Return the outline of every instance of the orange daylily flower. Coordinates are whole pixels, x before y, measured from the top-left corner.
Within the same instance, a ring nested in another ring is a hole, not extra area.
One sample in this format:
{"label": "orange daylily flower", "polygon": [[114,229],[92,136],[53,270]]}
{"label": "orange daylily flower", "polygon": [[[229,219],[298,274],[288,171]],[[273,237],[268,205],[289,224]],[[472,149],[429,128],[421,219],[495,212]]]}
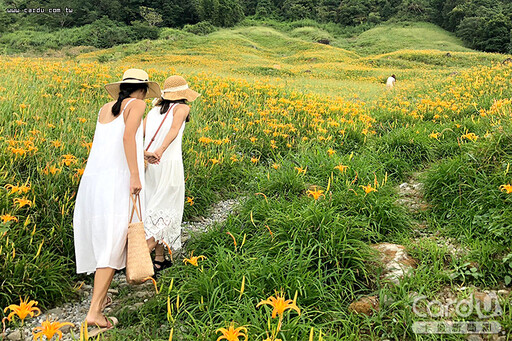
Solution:
{"label": "orange daylily flower", "polygon": [[377,192],[377,189],[371,186],[373,185],[369,184],[366,186],[362,185],[359,187],[362,187],[366,194],[368,194],[372,192]]}
{"label": "orange daylily flower", "polygon": [[203,255],[197,256],[193,256],[193,250],[190,257],[190,258],[186,259],[188,258],[183,259],[183,261],[186,265],[187,262],[194,266],[198,267],[198,260],[206,259],[207,258]]}
{"label": "orange daylily flower", "polygon": [[325,191],[323,190],[321,190],[316,187],[313,188],[315,189],[310,189],[305,192],[309,195],[307,196],[311,196],[315,199],[313,200],[317,200],[322,196],[324,196],[323,192]]}
{"label": "orange daylily flower", "polygon": [[508,194],[512,193],[512,185],[508,184],[504,184],[499,187],[500,190],[507,193]]}
{"label": "orange daylily flower", "polygon": [[[28,297],[24,300],[20,298],[20,304],[18,305],[13,304],[4,309],[5,314],[10,308],[11,312],[7,317],[7,321],[11,321],[12,317],[16,315],[23,321],[29,314],[30,317],[39,316],[41,312],[39,308],[33,307],[39,303],[33,300],[28,301]],[[34,314],[37,313],[37,315]]]}
{"label": "orange daylily flower", "polygon": [[336,166],[335,165],[334,169],[338,169],[341,173],[344,173],[348,168],[348,166],[340,164]]}
{"label": "orange daylily flower", "polygon": [[278,315],[282,316],[284,312],[289,309],[294,309],[300,316],[300,308],[297,306],[295,301],[290,299],[286,300],[283,293],[279,294],[276,291],[275,297],[273,296],[269,297],[267,300],[263,300],[259,303],[258,303],[256,307],[266,304],[272,306],[273,308],[272,314],[272,318],[274,318]]}
{"label": "orange daylily flower", "polygon": [[13,200],[15,205],[16,203],[18,206],[18,208],[23,208],[21,207],[27,206],[31,207],[32,205],[32,201],[28,199],[24,198],[16,198]]}
{"label": "orange daylily flower", "polygon": [[18,218],[9,214],[4,214],[6,215],[1,215],[0,218],[1,219],[3,223],[13,221],[18,222]]}
{"label": "orange daylily flower", "polygon": [[22,185],[20,186],[16,185],[8,184],[4,186],[6,189],[10,189],[10,193],[8,194],[21,193],[27,193],[30,189],[30,187],[28,186]]}
{"label": "orange daylily flower", "polygon": [[[50,322],[47,317],[47,320],[42,322],[42,325],[34,328],[32,332],[35,340],[43,340],[43,336],[45,336],[47,340],[51,340],[56,333],[58,336],[59,340],[63,338],[62,331],[59,330],[64,326],[69,325],[74,327],[74,324],[69,322],[63,322],[63,323],[56,321]],[[39,332],[35,332],[36,330],[40,330]]]}
{"label": "orange daylily flower", "polygon": [[242,336],[246,341],[247,339],[247,329],[244,327],[239,327],[235,329],[234,326],[234,322],[231,322],[231,323],[228,329],[222,328],[217,329],[216,333],[220,332],[223,334],[216,340],[219,341],[225,339],[225,340],[230,341],[239,341]]}

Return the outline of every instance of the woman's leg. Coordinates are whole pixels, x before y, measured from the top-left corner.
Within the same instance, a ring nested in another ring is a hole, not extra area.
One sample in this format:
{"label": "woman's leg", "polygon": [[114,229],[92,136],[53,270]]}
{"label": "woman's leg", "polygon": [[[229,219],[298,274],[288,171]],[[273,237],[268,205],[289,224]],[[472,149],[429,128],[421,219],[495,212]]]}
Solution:
{"label": "woman's leg", "polygon": [[111,268],[98,268],[95,274],[94,281],[93,294],[89,311],[88,312],[86,318],[88,325],[93,325],[97,324],[101,326],[104,326],[106,322],[102,312],[102,307],[106,297],[115,272],[115,269]]}
{"label": "woman's leg", "polygon": [[163,244],[157,244],[155,247],[155,256],[154,260],[160,262],[161,262],[165,261],[164,252],[164,248]]}
{"label": "woman's leg", "polygon": [[152,252],[158,244],[154,237],[149,238],[151,239],[147,239],[147,244],[150,252]]}

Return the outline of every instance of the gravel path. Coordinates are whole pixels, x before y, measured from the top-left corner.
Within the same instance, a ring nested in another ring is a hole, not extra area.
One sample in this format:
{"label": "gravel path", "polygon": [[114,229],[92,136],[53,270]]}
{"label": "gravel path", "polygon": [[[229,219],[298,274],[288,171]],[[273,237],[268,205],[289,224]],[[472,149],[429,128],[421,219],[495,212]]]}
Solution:
{"label": "gravel path", "polygon": [[[62,340],[65,341],[78,340],[80,325],[85,318],[89,307],[92,296],[92,286],[83,284],[78,291],[79,299],[75,301],[63,304],[43,313],[37,317],[26,321],[24,330],[25,340],[32,340],[32,329],[45,321],[47,317],[51,320],[57,320],[60,322],[70,322],[75,324],[75,327],[66,326],[61,329],[64,333]],[[230,199],[213,204],[206,217],[199,217],[182,224],[182,242],[186,242],[193,233],[203,232],[207,231],[209,227],[217,223],[222,223],[234,210],[240,199]],[[118,271],[115,275],[109,293],[113,299],[113,304],[105,309],[106,316],[120,304],[116,299],[120,291],[128,291],[127,295],[123,297],[123,301],[135,296],[138,302],[128,308],[135,310],[142,305],[153,295],[154,289],[151,280],[139,286],[130,286],[126,281],[124,271]],[[20,331],[6,328],[6,340],[23,340],[22,336]],[[2,340],[1,333],[0,340]]]}

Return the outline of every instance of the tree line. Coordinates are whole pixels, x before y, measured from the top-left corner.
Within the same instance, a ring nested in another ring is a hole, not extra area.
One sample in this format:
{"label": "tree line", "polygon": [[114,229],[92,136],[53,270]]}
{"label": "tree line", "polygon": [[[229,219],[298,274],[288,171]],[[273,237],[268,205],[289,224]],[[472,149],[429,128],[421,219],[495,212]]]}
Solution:
{"label": "tree line", "polygon": [[[321,23],[335,23],[341,26],[352,26],[376,24],[390,20],[425,21],[434,23],[455,34],[463,40],[468,47],[489,52],[512,52],[512,2],[508,0],[150,0],[98,0],[94,1],[72,0],[0,0],[0,33],[30,28],[44,28],[48,30],[77,27],[92,24],[99,20],[112,26],[137,26],[138,30],[147,31],[149,35],[155,35],[151,28],[166,27],[182,28],[186,25],[206,22],[219,27],[228,27],[233,26],[246,17],[287,21],[311,19]],[[23,10],[62,8],[61,13],[27,13]],[[19,9],[19,13],[8,13],[8,9]],[[64,11],[65,7],[73,11]]]}

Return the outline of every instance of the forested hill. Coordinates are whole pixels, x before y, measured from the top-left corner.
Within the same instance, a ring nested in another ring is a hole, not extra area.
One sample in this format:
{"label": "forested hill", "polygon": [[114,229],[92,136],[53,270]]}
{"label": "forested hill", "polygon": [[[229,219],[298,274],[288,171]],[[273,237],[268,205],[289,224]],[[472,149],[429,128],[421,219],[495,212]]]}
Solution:
{"label": "forested hill", "polygon": [[[36,32],[51,32],[68,28],[86,27],[86,33],[77,30],[74,35],[85,34],[102,29],[110,32],[112,44],[121,43],[123,36],[132,39],[155,39],[161,27],[183,28],[192,25],[198,25],[197,31],[207,32],[210,26],[225,27],[233,26],[247,18],[260,20],[291,21],[310,19],[320,23],[329,23],[341,28],[346,28],[345,32],[362,32],[380,23],[392,20],[425,21],[434,23],[455,34],[470,48],[492,52],[512,52],[512,2],[505,0],[150,0],[131,0],[127,1],[113,0],[86,1],[78,0],[48,0],[44,1],[22,0],[13,1],[0,0],[0,35],[21,31]],[[19,39],[27,36],[31,37],[33,33],[27,33]],[[98,43],[96,47],[108,47]]]}

